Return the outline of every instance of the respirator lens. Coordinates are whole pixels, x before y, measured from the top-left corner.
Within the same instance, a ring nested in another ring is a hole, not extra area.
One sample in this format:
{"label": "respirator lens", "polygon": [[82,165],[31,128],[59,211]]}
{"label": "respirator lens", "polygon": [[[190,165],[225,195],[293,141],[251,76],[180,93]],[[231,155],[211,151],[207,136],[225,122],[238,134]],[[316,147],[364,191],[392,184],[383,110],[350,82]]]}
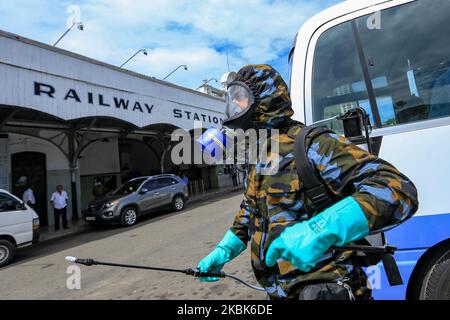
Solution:
{"label": "respirator lens", "polygon": [[254,98],[251,90],[243,83],[236,82],[238,83],[233,83],[228,87],[226,99],[227,104],[226,107],[226,115],[228,119],[233,118],[237,118],[246,111],[247,111],[249,107],[253,104]]}

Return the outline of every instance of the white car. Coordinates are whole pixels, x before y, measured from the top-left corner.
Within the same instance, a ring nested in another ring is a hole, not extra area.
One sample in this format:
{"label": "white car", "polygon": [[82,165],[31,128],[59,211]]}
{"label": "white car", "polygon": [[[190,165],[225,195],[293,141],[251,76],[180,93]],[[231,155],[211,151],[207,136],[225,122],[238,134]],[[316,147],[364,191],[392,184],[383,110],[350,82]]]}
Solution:
{"label": "white car", "polygon": [[10,263],[13,259],[16,248],[25,247],[37,242],[39,238],[39,218],[35,211],[18,198],[7,191],[0,188],[0,268]]}

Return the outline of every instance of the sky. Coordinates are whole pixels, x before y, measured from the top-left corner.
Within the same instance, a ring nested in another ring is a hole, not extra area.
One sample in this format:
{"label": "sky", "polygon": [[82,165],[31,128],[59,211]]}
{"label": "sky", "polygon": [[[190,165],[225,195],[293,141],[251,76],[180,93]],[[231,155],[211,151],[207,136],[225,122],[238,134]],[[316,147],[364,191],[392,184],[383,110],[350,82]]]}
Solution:
{"label": "sky", "polygon": [[[133,71],[162,79],[179,65],[188,65],[187,71],[181,68],[166,80],[195,90],[206,79],[219,79],[228,70],[227,55],[231,71],[236,71],[245,64],[256,63],[268,63],[275,67],[287,81],[289,76],[288,54],[296,34],[300,27],[308,18],[324,9],[343,1],[337,0],[174,0],[86,0],[76,1],[54,0],[0,0],[0,29],[52,45],[64,32],[72,21],[83,21],[84,32],[74,28],[57,46],[107,63],[119,66],[139,49],[147,49],[148,55],[139,54],[124,67]],[[221,87],[212,80],[211,85]]]}

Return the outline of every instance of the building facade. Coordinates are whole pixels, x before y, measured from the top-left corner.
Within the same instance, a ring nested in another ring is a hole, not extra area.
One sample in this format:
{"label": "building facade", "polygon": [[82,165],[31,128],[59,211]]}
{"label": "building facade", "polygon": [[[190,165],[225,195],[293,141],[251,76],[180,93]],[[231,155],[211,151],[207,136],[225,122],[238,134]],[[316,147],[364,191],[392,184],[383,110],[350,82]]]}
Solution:
{"label": "building facade", "polygon": [[221,126],[225,101],[221,98],[215,97],[139,74],[0,30],[0,188],[6,189],[21,197],[27,185],[33,184],[37,200],[36,209],[43,225],[53,225],[53,214],[49,204],[49,197],[57,185],[62,184],[68,192],[70,199],[68,208],[69,216],[73,218],[81,217],[82,210],[93,197],[92,191],[95,181],[101,181],[108,190],[112,190],[126,180],[136,176],[157,174],[163,172],[185,172],[190,179],[193,193],[233,184],[224,166],[184,165],[177,167],[171,162],[170,151],[173,144],[170,139],[173,130],[180,128],[191,132],[199,122],[204,128]]}

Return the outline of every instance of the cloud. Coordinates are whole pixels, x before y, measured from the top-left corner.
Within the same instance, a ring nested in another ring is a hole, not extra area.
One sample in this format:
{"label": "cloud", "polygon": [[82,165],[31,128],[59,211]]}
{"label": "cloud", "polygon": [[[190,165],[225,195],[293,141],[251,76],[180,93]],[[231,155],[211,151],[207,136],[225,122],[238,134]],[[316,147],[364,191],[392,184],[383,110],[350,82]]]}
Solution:
{"label": "cloud", "polygon": [[323,0],[319,1],[307,0],[292,1],[284,0],[249,0],[245,1],[231,0],[224,1],[214,0],[85,0],[76,2],[49,0],[44,1],[32,0],[0,1],[0,29],[5,30],[51,44],[63,33],[68,15],[65,9],[73,3],[81,8],[81,18],[85,26],[84,32],[74,30],[59,43],[60,47],[118,66],[139,49],[146,48],[149,52],[149,56],[139,55],[125,67],[141,73],[162,78],[179,65],[187,64],[190,69],[186,72],[181,69],[167,79],[178,84],[193,88],[197,87],[203,79],[218,78],[227,71],[227,52],[229,57],[230,67],[235,70],[247,63],[271,63],[281,70],[286,78],[287,52],[297,31],[305,20],[316,12],[340,1],[336,0]]}

